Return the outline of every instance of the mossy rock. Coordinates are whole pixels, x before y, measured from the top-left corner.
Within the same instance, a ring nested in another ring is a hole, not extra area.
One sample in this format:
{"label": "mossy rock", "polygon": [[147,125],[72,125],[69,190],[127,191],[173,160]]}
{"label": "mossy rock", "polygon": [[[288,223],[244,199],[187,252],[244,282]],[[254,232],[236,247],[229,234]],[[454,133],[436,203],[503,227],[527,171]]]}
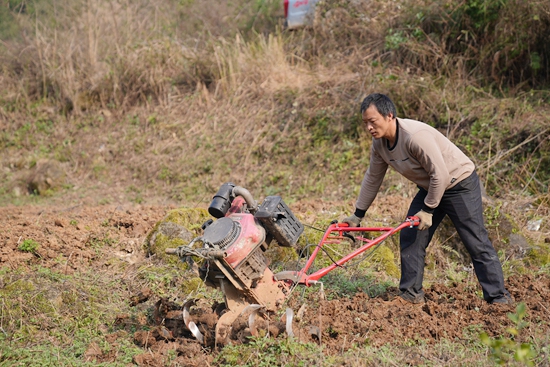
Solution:
{"label": "mossy rock", "polygon": [[539,245],[531,247],[527,253],[527,262],[531,265],[540,266],[544,266],[550,264],[550,246],[547,244],[539,244]]}
{"label": "mossy rock", "polygon": [[270,268],[275,269],[280,268],[286,270],[293,270],[297,263],[298,259],[298,252],[297,248],[291,247],[286,247],[278,246],[274,240],[270,246],[270,247],[265,253],[265,255],[268,260]]}
{"label": "mossy rock", "polygon": [[201,293],[203,293],[198,291],[205,286],[204,282],[200,279],[201,278],[197,276],[195,277],[191,277],[186,279],[181,283],[180,287],[183,293],[187,295],[191,294],[195,294],[197,299],[198,298],[202,298],[200,297]]}
{"label": "mossy rock", "polygon": [[201,234],[201,225],[211,217],[205,209],[191,208],[181,208],[172,210],[160,221],[154,227],[147,237],[145,243],[146,251],[150,256],[154,255],[167,262],[174,264],[181,264],[182,267],[186,267],[176,256],[164,254],[167,248],[175,248],[182,245],[186,245],[194,238]]}
{"label": "mossy rock", "polygon": [[385,245],[378,245],[380,246],[371,253],[372,254],[367,254],[368,259],[361,264],[361,267],[373,269],[377,271],[381,271],[393,277],[398,278],[400,274],[400,271],[397,265],[394,252],[390,248]]}

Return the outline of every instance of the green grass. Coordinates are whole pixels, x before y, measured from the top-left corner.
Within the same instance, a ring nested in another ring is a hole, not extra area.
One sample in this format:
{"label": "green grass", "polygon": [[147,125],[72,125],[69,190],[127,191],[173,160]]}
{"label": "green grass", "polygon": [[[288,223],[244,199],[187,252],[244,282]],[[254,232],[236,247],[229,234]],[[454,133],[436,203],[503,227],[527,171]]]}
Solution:
{"label": "green grass", "polygon": [[215,366],[324,366],[384,366],[407,365],[430,366],[449,366],[458,364],[472,366],[496,366],[496,364],[486,357],[486,349],[480,341],[450,341],[445,339],[435,343],[419,341],[413,345],[383,345],[379,347],[353,344],[347,346],[343,346],[341,352],[327,357],[323,351],[325,346],[311,343],[300,343],[291,339],[276,339],[265,337],[262,338],[253,338],[247,343],[242,345],[225,347],[215,359]]}
{"label": "green grass", "polygon": [[[12,269],[6,267],[0,268],[2,283],[0,290],[0,366],[125,366],[132,362],[133,358],[145,351],[133,343],[133,332],[151,327],[136,321],[144,317],[151,318],[151,307],[129,307],[129,297],[137,287],[149,287],[156,296],[182,300],[190,297],[221,301],[221,294],[194,282],[188,273],[162,261],[132,269],[123,264],[115,264],[107,271],[85,270],[71,274],[41,266]],[[378,346],[380,341],[367,338],[362,345],[351,341],[337,353],[333,351],[328,355],[324,344],[302,343],[282,335],[277,338],[265,337],[251,338],[242,345],[230,345],[214,353],[214,366],[331,366],[335,365],[358,366],[388,366],[412,364],[426,366],[444,366],[453,365],[484,366],[497,365],[488,356],[488,340],[481,337],[483,328],[477,324],[463,330],[464,337],[459,340],[414,340]],[[379,280],[365,269],[357,268],[354,272],[337,270],[328,274],[323,280],[326,299],[349,297],[362,291],[373,297],[383,292],[395,283]],[[530,359],[538,365],[548,363],[547,336],[529,332]],[[109,362],[102,362],[85,353],[95,344],[104,355],[111,356]],[[530,327],[522,321],[524,310],[516,315],[518,330]],[[513,348],[511,347],[499,354],[500,358],[513,358]],[[122,325],[114,325],[118,315],[127,315],[127,321]],[[302,296],[319,291],[318,287],[309,287]],[[493,348],[499,339],[493,339]]]}
{"label": "green grass", "polygon": [[106,336],[116,332],[113,326],[115,316],[122,312],[131,312],[126,300],[127,291],[120,283],[120,274],[110,274],[89,270],[71,275],[66,275],[48,268],[36,267],[32,269],[2,269],[4,287],[0,288],[2,331],[0,335],[0,366],[58,366],[62,365],[83,366],[97,365],[92,361],[86,361],[84,354],[92,342],[98,343],[105,352],[114,350],[116,357],[114,362],[106,365],[125,365],[131,361],[132,356],[142,351],[134,345],[128,335],[111,345],[104,340]]}
{"label": "green grass", "polygon": [[246,344],[234,346],[228,346],[224,348],[215,360],[216,365],[223,366],[243,366],[252,367],[256,366],[260,367],[277,366],[310,366],[314,365],[318,366],[329,365],[335,360],[331,357],[327,357],[323,355],[323,348],[315,344],[307,343],[298,343],[291,339],[275,339],[267,337],[251,338]]}
{"label": "green grass", "polygon": [[323,282],[325,295],[328,300],[333,299],[339,299],[343,297],[351,298],[358,292],[366,293],[371,297],[375,297],[385,292],[390,287],[395,287],[396,283],[389,280],[382,281],[377,279],[377,275],[373,274],[368,270],[358,271],[340,270],[336,270],[329,273],[320,280]]}

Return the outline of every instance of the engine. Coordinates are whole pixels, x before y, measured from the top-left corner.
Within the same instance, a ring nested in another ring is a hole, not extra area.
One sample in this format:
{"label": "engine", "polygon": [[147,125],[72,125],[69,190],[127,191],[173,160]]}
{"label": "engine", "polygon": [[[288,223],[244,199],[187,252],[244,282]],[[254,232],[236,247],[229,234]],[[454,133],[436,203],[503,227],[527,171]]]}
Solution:
{"label": "engine", "polygon": [[271,308],[276,308],[278,300],[285,298],[280,284],[273,279],[273,274],[269,269],[264,253],[274,241],[280,246],[290,247],[295,245],[304,228],[293,214],[290,209],[279,196],[269,196],[265,198],[262,204],[258,206],[248,190],[230,183],[223,184],[214,197],[208,209],[209,213],[218,220],[210,220],[203,225],[204,232],[201,238],[205,248],[224,254],[219,259],[205,261],[200,270],[201,276],[206,283],[215,286],[226,287],[228,282],[252,301]]}

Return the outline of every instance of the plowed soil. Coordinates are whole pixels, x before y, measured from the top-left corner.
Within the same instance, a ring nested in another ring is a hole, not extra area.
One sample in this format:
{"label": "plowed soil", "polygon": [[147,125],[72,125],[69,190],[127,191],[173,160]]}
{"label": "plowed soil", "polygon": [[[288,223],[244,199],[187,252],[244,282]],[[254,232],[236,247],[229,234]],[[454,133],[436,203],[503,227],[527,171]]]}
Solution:
{"label": "plowed soil", "polygon": [[[512,305],[488,305],[476,295],[477,285],[471,283],[435,284],[426,289],[426,303],[410,305],[395,296],[397,290],[391,289],[374,299],[361,292],[351,298],[324,300],[316,293],[309,299],[292,298],[289,303],[295,314],[293,329],[296,338],[302,341],[322,344],[326,353],[337,354],[353,344],[368,344],[376,346],[386,344],[401,344],[406,340],[434,343],[442,339],[458,340],[470,338],[468,330],[478,334],[482,329],[492,336],[506,335],[506,329],[513,325],[507,314],[516,310]],[[37,263],[69,274],[82,267],[101,267],[114,256],[134,265],[145,259],[143,241],[156,222],[162,219],[169,207],[122,206],[76,207],[61,209],[27,207],[0,207],[1,228],[0,237],[0,266],[19,267]],[[136,304],[149,300],[154,306],[154,317],[149,321],[151,330],[134,332],[134,342],[144,350],[143,354],[136,357],[134,363],[145,366],[156,366],[168,350],[176,350],[181,365],[203,365],[213,359],[213,329],[218,316],[213,310],[217,307],[204,299],[191,309],[191,316],[206,337],[206,347],[200,345],[183,324],[182,305],[158,297],[146,289],[128,299],[129,303]],[[525,303],[528,310],[527,321],[534,321],[540,333],[549,334],[550,278],[534,269],[526,275],[512,275],[506,280],[508,289],[516,301]],[[269,331],[273,336],[286,337],[284,319],[274,314],[269,319]],[[230,343],[244,343],[250,332],[244,322],[233,331]],[[108,230],[113,240],[113,246],[101,250],[90,245]],[[35,240],[41,245],[34,254],[17,250],[27,237]],[[122,315],[113,315],[113,323],[123,327],[127,320]],[[262,320],[255,325],[259,328],[265,327],[266,320]],[[95,356],[96,360],[109,360],[108,356]],[[56,261],[60,254],[69,261]],[[95,353],[92,344],[88,353]]]}

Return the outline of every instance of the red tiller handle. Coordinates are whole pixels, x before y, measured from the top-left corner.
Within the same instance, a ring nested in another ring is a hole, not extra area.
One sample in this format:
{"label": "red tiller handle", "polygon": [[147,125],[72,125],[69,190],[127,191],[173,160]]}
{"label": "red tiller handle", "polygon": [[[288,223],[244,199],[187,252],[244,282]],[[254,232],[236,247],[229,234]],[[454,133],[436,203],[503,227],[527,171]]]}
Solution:
{"label": "red tiller handle", "polygon": [[[390,236],[400,231],[405,228],[412,228],[418,226],[420,222],[419,218],[414,216],[410,216],[397,227],[349,227],[349,223],[332,223],[327,229],[322,239],[316,247],[302,270],[295,272],[294,277],[295,281],[308,286],[314,283],[334,269],[341,266],[353,258],[382,242]],[[358,231],[386,232],[372,240],[364,240],[365,244],[334,263],[309,275],[305,275],[313,263],[319,251],[325,243],[332,232],[360,232]]]}

